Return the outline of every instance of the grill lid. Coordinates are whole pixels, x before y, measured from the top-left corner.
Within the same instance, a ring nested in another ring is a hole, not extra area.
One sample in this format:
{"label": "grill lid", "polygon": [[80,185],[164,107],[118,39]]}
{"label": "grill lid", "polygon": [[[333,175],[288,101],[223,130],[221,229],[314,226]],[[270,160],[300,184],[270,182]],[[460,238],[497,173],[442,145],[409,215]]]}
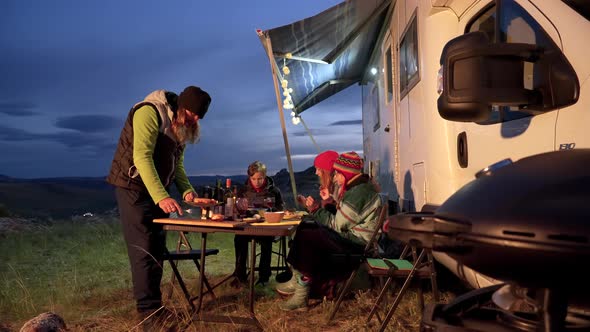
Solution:
{"label": "grill lid", "polygon": [[434,218],[459,225],[470,224],[470,230],[453,234],[461,250],[445,250],[461,263],[492,277],[534,287],[577,287],[590,277],[590,272],[580,272],[580,266],[590,258],[590,149],[546,153],[529,157],[487,173],[461,188],[436,210]]}

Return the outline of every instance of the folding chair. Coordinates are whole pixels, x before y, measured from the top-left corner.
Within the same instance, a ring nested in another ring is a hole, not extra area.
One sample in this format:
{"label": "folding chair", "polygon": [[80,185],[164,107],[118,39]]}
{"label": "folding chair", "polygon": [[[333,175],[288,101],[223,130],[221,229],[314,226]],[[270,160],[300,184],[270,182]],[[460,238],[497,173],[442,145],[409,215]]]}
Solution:
{"label": "folding chair", "polygon": [[[285,272],[290,270],[286,261],[287,253],[287,241],[288,237],[284,236],[278,236],[272,239],[273,244],[279,242],[278,252],[273,247],[271,254],[277,255],[276,264],[277,265],[271,266],[271,271],[277,271],[277,277],[280,272]],[[254,269],[254,271],[259,271],[259,267],[257,265]],[[260,256],[260,253],[257,253],[256,257]],[[249,269],[249,266],[246,267]]]}
{"label": "folding chair", "polygon": [[[197,297],[191,297],[185,284],[179,272],[176,261],[183,260],[192,260],[194,263],[198,271],[200,271],[200,266],[199,261],[201,257],[201,249],[192,249],[192,248],[184,232],[179,232],[179,237],[175,251],[170,252],[166,249],[163,258],[169,262],[172,268],[173,272],[171,279],[171,284],[173,285],[176,278],[189,305],[194,311],[195,308],[193,302]],[[217,287],[220,283],[216,284],[212,288],[207,279],[204,275],[203,280],[204,284],[207,289],[203,294],[211,293],[211,295],[215,300],[215,295],[212,290]],[[215,255],[219,253],[219,249],[206,249],[205,256]],[[169,297],[172,291],[172,287],[168,295]]]}
{"label": "folding chair", "polygon": [[[424,249],[418,254],[415,246],[406,245],[399,259],[396,260],[392,259],[376,258],[367,260],[368,271],[369,275],[376,277],[386,277],[388,278],[380,293],[367,318],[366,323],[368,324],[374,314],[376,314],[380,303],[394,279],[404,279],[404,283],[395,298],[393,303],[381,325],[379,331],[383,331],[394,313],[410,283],[416,278],[420,280],[430,279],[434,299],[435,303],[439,301],[439,296],[436,278],[436,272],[434,268],[434,260],[432,254],[431,249]],[[424,301],[422,289],[420,286],[418,290],[419,294],[418,310],[422,311],[424,307]],[[408,260],[410,254],[413,259],[413,263]],[[381,318],[377,315],[380,322]]]}
{"label": "folding chair", "polygon": [[[357,257],[347,256],[347,259],[358,259],[361,264],[366,261],[366,259],[374,256],[377,251],[376,244],[376,240],[381,231],[383,224],[387,217],[388,213],[388,206],[387,202],[385,198],[381,197],[382,201],[382,205],[378,220],[377,226],[366,246],[365,246],[363,254]],[[351,286],[353,281],[357,274],[360,267],[351,272],[350,276],[346,281],[338,296],[338,298],[328,318],[327,322],[330,323],[334,317],[340,305],[344,298],[347,294]]]}

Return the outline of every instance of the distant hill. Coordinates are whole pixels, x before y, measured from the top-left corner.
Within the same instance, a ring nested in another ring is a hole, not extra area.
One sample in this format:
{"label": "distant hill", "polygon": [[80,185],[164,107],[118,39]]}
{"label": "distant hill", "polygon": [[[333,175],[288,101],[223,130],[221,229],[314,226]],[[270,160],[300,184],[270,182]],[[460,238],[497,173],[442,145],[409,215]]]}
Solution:
{"label": "distant hill", "polygon": [[[87,212],[102,214],[116,209],[116,204],[113,187],[106,183],[103,177],[73,177],[26,179],[21,179],[0,175],[0,210],[6,210],[15,216],[60,219],[83,214]],[[317,194],[318,182],[312,167],[304,171],[295,173],[298,193],[306,194]],[[275,183],[282,192],[289,207],[294,207],[289,174],[287,170],[283,169],[273,176]],[[217,179],[221,179],[224,185],[226,176],[194,176],[188,178],[198,192],[204,186],[214,186]],[[244,184],[247,178],[246,174],[230,176],[233,184],[240,186]]]}

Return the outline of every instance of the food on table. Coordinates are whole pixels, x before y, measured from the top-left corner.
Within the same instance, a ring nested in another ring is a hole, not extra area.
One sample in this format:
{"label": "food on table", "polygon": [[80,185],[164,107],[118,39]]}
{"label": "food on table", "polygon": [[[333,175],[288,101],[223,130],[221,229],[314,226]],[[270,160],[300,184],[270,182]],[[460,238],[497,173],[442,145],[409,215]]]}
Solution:
{"label": "food on table", "polygon": [[201,204],[215,204],[218,202],[214,199],[208,198],[194,198],[193,201],[194,203]]}
{"label": "food on table", "polygon": [[222,214],[214,214],[211,216],[211,220],[222,220],[224,219],[224,215]]}

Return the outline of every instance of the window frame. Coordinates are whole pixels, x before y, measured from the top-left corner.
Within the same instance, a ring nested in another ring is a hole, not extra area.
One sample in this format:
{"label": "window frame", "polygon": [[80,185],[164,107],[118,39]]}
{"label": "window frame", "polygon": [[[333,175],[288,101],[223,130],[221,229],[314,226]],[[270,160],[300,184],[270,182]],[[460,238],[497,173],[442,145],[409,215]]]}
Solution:
{"label": "window frame", "polygon": [[[410,18],[409,23],[405,28],[398,43],[399,53],[398,51],[399,61],[399,74],[400,96],[400,100],[402,99],[417,85],[421,78],[420,54],[419,37],[419,22],[417,12],[418,8],[416,8]],[[407,48],[403,48],[405,39],[411,31],[414,35],[415,43],[415,49],[416,70],[410,78],[407,78],[407,71],[402,66],[402,57],[404,64],[407,64],[406,52]]]}

